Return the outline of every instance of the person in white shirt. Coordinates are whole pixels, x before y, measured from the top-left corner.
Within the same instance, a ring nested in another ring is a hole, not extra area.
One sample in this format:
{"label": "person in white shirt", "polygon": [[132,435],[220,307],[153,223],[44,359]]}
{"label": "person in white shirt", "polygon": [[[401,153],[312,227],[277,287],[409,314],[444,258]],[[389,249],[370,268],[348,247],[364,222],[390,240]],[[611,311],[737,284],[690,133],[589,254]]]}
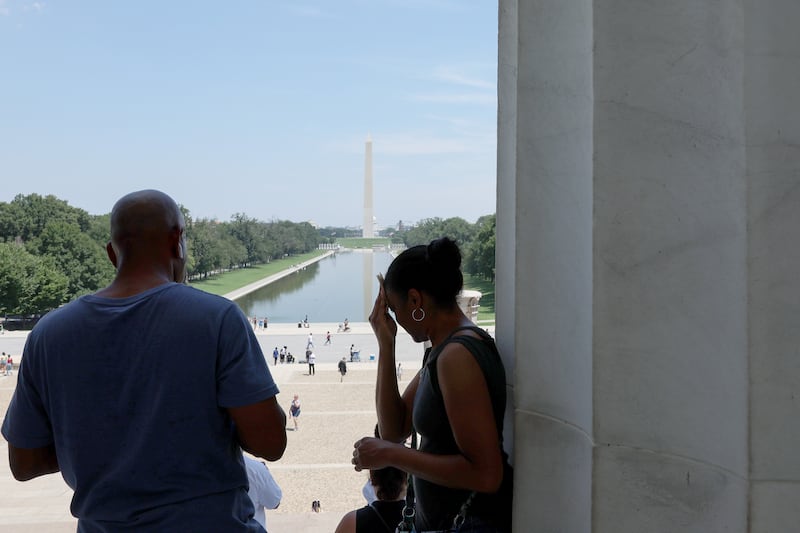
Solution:
{"label": "person in white shirt", "polygon": [[245,463],[249,485],[248,495],[252,501],[255,508],[254,519],[262,525],[266,531],[265,509],[275,509],[279,506],[282,496],[282,491],[274,479],[265,463],[256,460],[247,456],[244,456]]}
{"label": "person in white shirt", "polygon": [[309,375],[315,375],[315,367],[316,357],[314,353],[311,349],[308,349],[306,353],[308,366],[309,366]]}

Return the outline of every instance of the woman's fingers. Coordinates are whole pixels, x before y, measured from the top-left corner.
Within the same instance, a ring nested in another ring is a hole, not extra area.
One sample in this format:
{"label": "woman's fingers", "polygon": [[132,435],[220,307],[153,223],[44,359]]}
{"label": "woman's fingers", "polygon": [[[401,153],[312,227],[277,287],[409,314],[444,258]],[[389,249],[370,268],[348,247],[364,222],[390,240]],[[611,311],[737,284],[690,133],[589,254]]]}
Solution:
{"label": "woman's fingers", "polygon": [[378,317],[379,317],[382,312],[381,306],[385,306],[382,296],[382,290],[379,291],[374,303],[373,308],[369,316],[370,323],[374,326]]}
{"label": "woman's fingers", "polygon": [[364,440],[363,438],[355,442],[354,444],[353,457],[351,462],[354,466],[356,471],[361,471],[363,467],[360,462],[359,449],[362,444]]}
{"label": "woman's fingers", "polygon": [[393,320],[388,312],[388,308],[383,289],[380,289],[375,301],[373,308],[369,316],[369,321],[376,335],[380,336],[383,334],[390,334],[396,329],[392,327]]}

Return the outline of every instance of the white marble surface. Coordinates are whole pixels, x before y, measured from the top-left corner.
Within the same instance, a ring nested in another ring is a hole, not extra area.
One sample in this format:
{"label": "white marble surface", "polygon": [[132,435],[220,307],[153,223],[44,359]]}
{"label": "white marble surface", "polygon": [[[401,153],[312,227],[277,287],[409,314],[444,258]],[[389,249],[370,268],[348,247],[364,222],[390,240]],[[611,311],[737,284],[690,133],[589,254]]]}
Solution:
{"label": "white marble surface", "polygon": [[[591,526],[591,304],[591,257],[592,207],[591,184],[592,150],[592,75],[591,2],[584,0],[575,2],[550,2],[544,11],[536,2],[501,2],[500,88],[499,157],[509,158],[498,162],[498,283],[496,303],[500,348],[514,354],[515,444],[515,525],[515,531],[587,531]],[[510,38],[519,29],[519,40]]]}
{"label": "white marble surface", "polygon": [[748,484],[747,479],[711,464],[697,462],[689,458],[654,453],[648,450],[616,446],[599,446],[595,448],[594,519],[592,531],[596,533],[632,533],[649,532],[679,533],[745,532],[747,521],[747,500]]}
{"label": "white marble surface", "polygon": [[800,115],[797,96],[800,92],[800,35],[795,28],[800,16],[800,3],[790,0],[746,0],[745,4],[748,23],[746,64],[748,75],[746,85],[747,133],[748,217],[750,231],[749,266],[750,410],[751,532],[795,531],[800,520],[800,338],[800,249],[797,238],[800,225]]}
{"label": "white marble surface", "polygon": [[589,532],[592,527],[592,446],[591,437],[580,428],[560,420],[549,418],[540,414],[518,410],[515,419],[516,426],[514,532]]}
{"label": "white marble surface", "polygon": [[[800,249],[797,245],[797,233],[800,226],[800,113],[786,111],[797,104],[797,96],[800,89],[800,34],[783,23],[786,16],[800,20],[800,3],[771,1],[765,4],[783,8],[781,12],[764,10],[764,4],[754,5],[747,66],[753,74],[748,84],[748,146],[749,218],[751,229],[750,253],[752,376],[753,408],[757,411],[756,422],[761,424],[753,443],[754,474],[769,477],[785,476],[789,455],[795,456],[800,439],[800,424],[786,424],[787,420],[800,420],[800,330],[797,326],[800,321]],[[800,479],[800,461],[795,461],[790,471],[795,480]]]}
{"label": "white marble surface", "polygon": [[[743,85],[744,66],[742,10],[734,3],[640,1],[634,10],[626,0],[595,2],[594,333],[594,531],[611,532],[666,531],[742,531],[746,523],[748,463],[747,252]],[[697,471],[700,485],[676,485],[677,474],[703,464]]]}
{"label": "white marble surface", "polygon": [[[746,0],[730,2],[596,0],[573,2],[500,0],[497,338],[513,352],[516,438],[518,530],[542,531],[791,531],[796,524],[800,465],[800,352],[800,248],[796,244],[800,217],[800,40],[800,3],[793,0]],[[583,516],[586,477],[572,459],[578,433],[594,446],[591,524],[581,528],[569,519]],[[554,502],[544,494],[550,485],[560,490],[572,483],[576,499]],[[587,195],[593,232],[585,238]],[[586,324],[591,328],[591,348],[584,350]],[[537,506],[540,496],[552,506],[549,514]],[[582,48],[587,40],[593,48],[588,62]]]}
{"label": "white marble surface", "polygon": [[800,523],[800,484],[793,482],[762,481],[754,484],[751,490],[751,502],[750,533],[780,533],[797,531]]}

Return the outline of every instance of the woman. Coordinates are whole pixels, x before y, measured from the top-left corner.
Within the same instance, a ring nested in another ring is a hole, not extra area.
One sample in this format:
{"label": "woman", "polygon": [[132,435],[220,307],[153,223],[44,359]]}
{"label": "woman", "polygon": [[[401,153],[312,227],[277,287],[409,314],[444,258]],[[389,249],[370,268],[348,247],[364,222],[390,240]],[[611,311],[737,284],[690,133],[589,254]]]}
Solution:
{"label": "woman", "polygon": [[[390,265],[369,319],[378,341],[379,351],[376,402],[380,433],[384,440],[369,438],[360,439],[354,444],[353,463],[357,470],[395,467],[412,474],[415,497],[415,527],[417,531],[448,530],[463,506],[467,504],[464,523],[459,531],[511,531],[512,473],[502,446],[502,420],[505,407],[505,372],[493,341],[483,330],[474,326],[457,305],[456,298],[462,287],[461,256],[456,244],[447,237],[405,250]],[[418,342],[429,340],[432,346],[426,353],[422,368],[410,382],[402,396],[399,392],[394,349],[398,323]],[[412,426],[421,436],[419,450],[408,448],[402,444],[412,432]]]}
{"label": "woman", "polygon": [[295,394],[291,403],[290,408],[290,417],[294,424],[294,430],[297,431],[299,430],[298,423],[298,419],[300,415],[301,411],[301,403],[299,399],[299,395]]}

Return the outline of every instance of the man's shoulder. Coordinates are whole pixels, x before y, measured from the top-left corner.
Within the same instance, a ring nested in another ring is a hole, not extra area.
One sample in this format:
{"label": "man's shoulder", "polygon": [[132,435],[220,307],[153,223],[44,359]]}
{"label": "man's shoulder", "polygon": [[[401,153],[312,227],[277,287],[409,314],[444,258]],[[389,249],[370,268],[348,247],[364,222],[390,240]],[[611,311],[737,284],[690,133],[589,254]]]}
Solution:
{"label": "man's shoulder", "polygon": [[170,291],[174,297],[184,301],[188,300],[201,306],[219,308],[235,308],[236,304],[232,301],[222,296],[212,294],[192,286],[180,284],[176,284]]}
{"label": "man's shoulder", "polygon": [[34,327],[32,333],[53,327],[74,316],[82,314],[81,308],[83,297],[80,297],[48,312],[42,316]]}

